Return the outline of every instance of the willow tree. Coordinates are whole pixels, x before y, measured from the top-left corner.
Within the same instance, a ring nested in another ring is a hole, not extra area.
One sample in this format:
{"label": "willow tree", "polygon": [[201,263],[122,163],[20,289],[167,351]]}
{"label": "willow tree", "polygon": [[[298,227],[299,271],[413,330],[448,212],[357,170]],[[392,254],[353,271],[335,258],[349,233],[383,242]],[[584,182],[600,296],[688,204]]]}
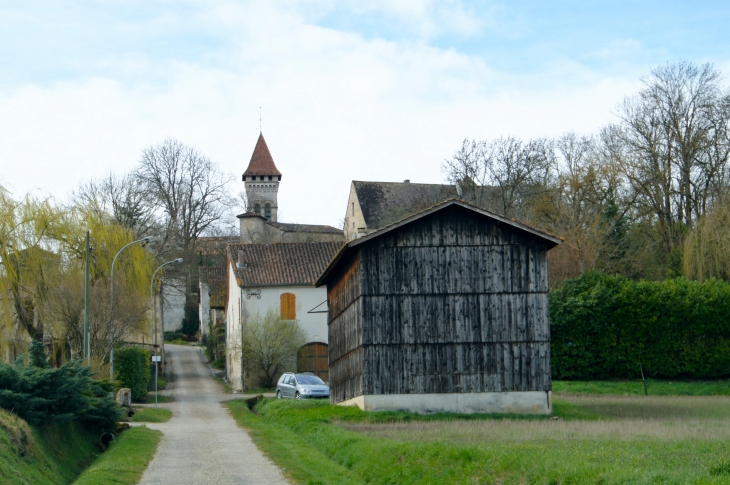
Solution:
{"label": "willow tree", "polygon": [[63,280],[48,292],[47,318],[55,324],[49,331],[55,339],[66,342],[75,356],[81,351],[83,339],[83,314],[85,234],[90,231],[92,248],[90,264],[90,342],[92,358],[97,361],[104,358],[115,343],[142,335],[147,335],[146,344],[151,337],[147,316],[149,306],[149,281],[156,262],[152,253],[141,245],[131,245],[121,253],[115,264],[113,302],[111,291],[111,265],[118,251],[137,238],[132,229],[121,225],[109,214],[96,212],[85,206],[77,206],[66,209],[58,238],[65,263]]}
{"label": "willow tree", "polygon": [[52,205],[49,199],[41,199],[30,194],[16,201],[5,188],[0,187],[0,301],[3,324],[6,328],[16,326],[24,331],[31,340],[43,340],[45,322],[42,316],[48,290],[59,277],[60,264],[55,250],[57,246],[54,236],[57,232],[57,224],[62,217],[60,211]]}
{"label": "willow tree", "polygon": [[0,345],[8,350],[12,338],[22,352],[31,340],[50,342],[62,353],[80,356],[83,341],[85,232],[90,230],[93,250],[90,265],[92,298],[90,312],[92,357],[100,362],[114,344],[134,333],[145,332],[150,277],[156,261],[149,251],[137,245],[131,246],[118,258],[114,273],[114,302],[111,301],[110,287],[111,263],[119,250],[134,239],[133,231],[122,226],[109,215],[92,211],[83,206],[64,207],[53,204],[52,200],[29,195],[16,200],[6,189],[0,188],[0,310],[2,329]]}
{"label": "willow tree", "polygon": [[699,219],[695,227],[688,235],[684,244],[683,253],[684,275],[689,278],[697,280],[701,282],[710,278],[716,278],[730,280],[730,196],[721,203],[714,205],[707,215]]}

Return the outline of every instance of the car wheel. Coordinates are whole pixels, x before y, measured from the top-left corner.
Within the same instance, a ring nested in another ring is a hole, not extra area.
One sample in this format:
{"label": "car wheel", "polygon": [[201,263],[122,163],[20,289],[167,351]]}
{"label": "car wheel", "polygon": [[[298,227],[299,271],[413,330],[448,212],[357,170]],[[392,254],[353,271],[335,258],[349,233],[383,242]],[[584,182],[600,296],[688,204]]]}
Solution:
{"label": "car wheel", "polygon": [[277,399],[282,399],[281,391],[277,389],[276,394]]}
{"label": "car wheel", "polygon": [[300,399],[300,393],[297,391],[295,394],[295,399]]}

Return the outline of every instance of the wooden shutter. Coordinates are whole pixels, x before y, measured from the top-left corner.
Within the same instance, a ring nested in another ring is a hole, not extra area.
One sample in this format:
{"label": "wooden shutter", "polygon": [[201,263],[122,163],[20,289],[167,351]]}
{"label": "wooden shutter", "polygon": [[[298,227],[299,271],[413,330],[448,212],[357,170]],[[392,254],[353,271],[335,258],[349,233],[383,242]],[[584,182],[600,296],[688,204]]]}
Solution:
{"label": "wooden shutter", "polygon": [[294,294],[290,293],[284,293],[280,295],[281,307],[281,318],[285,320],[296,320],[296,298]]}

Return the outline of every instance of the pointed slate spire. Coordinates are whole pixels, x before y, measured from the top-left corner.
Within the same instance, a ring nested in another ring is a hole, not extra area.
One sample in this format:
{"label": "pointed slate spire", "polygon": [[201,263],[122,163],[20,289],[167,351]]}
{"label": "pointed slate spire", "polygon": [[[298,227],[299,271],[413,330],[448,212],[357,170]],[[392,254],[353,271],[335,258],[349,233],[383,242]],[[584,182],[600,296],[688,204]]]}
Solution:
{"label": "pointed slate spire", "polygon": [[246,176],[276,176],[281,177],[281,173],[277,168],[272,157],[262,134],[260,134],[254,150],[248,167],[243,174],[244,180]]}

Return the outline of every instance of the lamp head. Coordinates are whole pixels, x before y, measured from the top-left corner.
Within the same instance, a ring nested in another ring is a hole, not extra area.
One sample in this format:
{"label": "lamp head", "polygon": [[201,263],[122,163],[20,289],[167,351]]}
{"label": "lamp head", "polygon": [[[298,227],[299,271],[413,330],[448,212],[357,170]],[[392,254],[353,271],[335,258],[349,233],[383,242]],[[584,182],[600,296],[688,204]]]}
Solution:
{"label": "lamp head", "polygon": [[175,263],[179,263],[178,264],[183,262],[183,258],[178,258],[174,260]]}
{"label": "lamp head", "polygon": [[147,236],[143,238],[143,240],[145,244],[155,240],[156,239],[155,236]]}

